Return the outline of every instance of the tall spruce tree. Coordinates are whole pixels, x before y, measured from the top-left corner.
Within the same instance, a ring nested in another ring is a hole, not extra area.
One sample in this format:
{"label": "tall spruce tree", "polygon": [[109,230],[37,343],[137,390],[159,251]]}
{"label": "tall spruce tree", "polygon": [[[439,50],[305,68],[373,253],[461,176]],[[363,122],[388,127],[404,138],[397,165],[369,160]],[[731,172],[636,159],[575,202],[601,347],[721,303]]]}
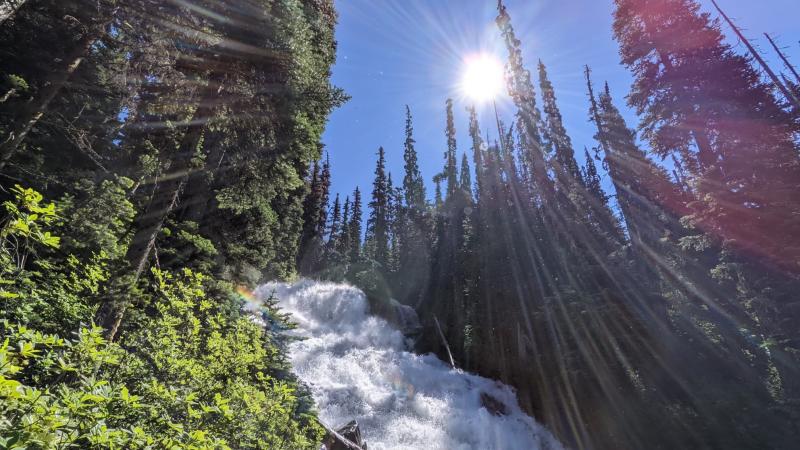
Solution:
{"label": "tall spruce tree", "polygon": [[396,193],[392,240],[395,254],[397,276],[392,278],[394,295],[403,303],[417,305],[424,291],[424,283],[428,273],[429,239],[428,210],[424,183],[418,164],[418,158],[413,135],[413,126],[410,108],[406,105],[406,120],[403,158],[404,162],[404,172],[403,183]]}
{"label": "tall spruce tree", "polygon": [[320,191],[319,206],[317,221],[317,226],[316,233],[320,236],[325,236],[327,230],[328,214],[328,209],[330,193],[331,180],[330,161],[327,155],[324,163],[323,163],[319,178],[319,187]]}
{"label": "tall spruce tree", "polygon": [[461,190],[471,196],[472,194],[472,183],[471,172],[467,155],[468,154],[464,153],[463,152],[462,156],[459,181]]}
{"label": "tall spruce tree", "polygon": [[413,135],[413,125],[410,107],[406,105],[406,113],[405,136],[403,159],[405,163],[404,168],[403,188],[404,192],[405,204],[408,208],[414,208],[421,211],[424,207],[425,203],[425,188],[423,179],[419,169],[417,153],[415,147],[415,141]]}
{"label": "tall spruce tree", "polygon": [[[678,395],[659,400],[690,405],[695,402],[716,404],[726,395],[709,390],[709,386],[723,386],[728,380],[718,377],[719,373],[736,372],[740,404],[767,404],[763,381],[770,370],[771,362],[752,340],[744,339],[742,333],[744,329],[754,330],[759,326],[737,305],[738,289],[711,276],[717,250],[709,249],[702,253],[696,253],[682,244],[692,231],[683,227],[679,219],[687,210],[687,204],[691,199],[684,190],[671,183],[664,169],[655,165],[637,145],[635,132],[627,127],[606,86],[598,101],[591,101],[590,117],[597,122],[598,140],[606,152],[606,161],[637,261],[643,262],[636,271],[657,293],[655,297],[640,296],[648,302],[642,305],[649,311],[650,329],[660,337],[660,357],[675,370],[672,380],[659,379],[657,374],[651,375],[662,390],[671,383],[682,383],[689,398]],[[714,420],[703,419],[709,437],[715,441],[732,443],[738,441],[763,442],[765,435],[735,436],[722,430],[739,420],[776,424],[780,422],[769,413],[756,413],[746,418],[720,410],[707,413]],[[682,423],[671,424],[672,439],[683,440]],[[698,323],[714,324],[715,334],[710,336]],[[590,99],[594,93],[589,79]],[[743,359],[749,358],[749,364],[742,365]]]}
{"label": "tall spruce tree", "polygon": [[356,187],[353,196],[351,218],[349,224],[349,231],[350,255],[349,255],[351,263],[357,263],[361,261],[362,255],[362,207],[362,199],[359,187]]}
{"label": "tall spruce tree", "polygon": [[325,169],[320,169],[319,161],[314,161],[308,184],[308,191],[303,206],[303,225],[297,257],[297,264],[299,271],[303,274],[309,274],[317,270],[322,259],[324,227],[320,227],[321,218],[324,217],[327,205],[324,201],[327,194],[327,185],[322,174]]}
{"label": "tall spruce tree", "polygon": [[351,205],[350,196],[348,195],[345,200],[343,210],[340,233],[337,239],[337,245],[336,249],[344,261],[349,261],[350,241],[351,234],[350,233],[350,213]]}
{"label": "tall spruce tree", "polygon": [[370,211],[367,223],[366,237],[365,241],[372,258],[384,268],[388,268],[389,248],[389,226],[390,198],[392,192],[385,166],[385,151],[381,146],[378,151],[371,201],[369,205]]}
{"label": "tall spruce tree", "polygon": [[400,230],[404,227],[405,221],[405,208],[403,204],[404,198],[402,187],[394,187],[391,173],[389,173],[387,183],[389,189],[388,196],[387,233],[389,242],[386,273],[393,276],[398,273],[400,258],[400,249],[403,244],[404,233]]}
{"label": "tall spruce tree", "polygon": [[539,81],[541,93],[545,127],[543,133],[548,146],[552,147],[555,170],[563,188],[570,190],[575,190],[576,183],[582,183],[580,169],[575,158],[572,142],[563,124],[562,116],[557,103],[553,86],[548,76],[544,63],[540,60],[538,64]]}
{"label": "tall spruce tree", "polygon": [[522,54],[521,43],[516,36],[505,5],[499,0],[498,5],[498,14],[496,21],[504,41],[508,53],[507,72],[507,88],[512,99],[517,108],[517,121],[521,144],[524,148],[523,155],[525,161],[524,166],[530,170],[531,174],[527,177],[533,184],[531,191],[541,196],[541,200],[547,203],[552,203],[554,196],[554,186],[547,173],[545,149],[541,131],[542,117],[536,102],[536,96],[530,73],[524,66]]}
{"label": "tall spruce tree", "polygon": [[443,173],[446,184],[446,194],[448,198],[456,194],[458,188],[457,155],[457,147],[455,123],[453,113],[453,102],[451,98],[446,101],[446,127],[445,131],[447,140],[447,149],[445,153],[445,165]]}
{"label": "tall spruce tree", "polygon": [[438,174],[432,178],[435,185],[434,202],[434,206],[436,211],[440,211],[444,202],[443,200],[443,196],[442,192],[441,185],[443,178],[443,174]]}
{"label": "tall spruce tree", "polygon": [[475,195],[476,199],[479,199],[482,193],[482,183],[484,163],[483,162],[484,142],[482,137],[476,109],[472,106],[468,108],[469,118],[469,133],[472,143],[472,150],[473,162],[475,169]]}
{"label": "tall spruce tree", "polygon": [[608,204],[608,198],[602,188],[602,181],[595,165],[593,156],[589,154],[588,149],[584,149],[586,164],[583,173],[583,182],[590,195],[598,202],[602,204]]}
{"label": "tall spruce tree", "polygon": [[337,193],[334,200],[330,220],[330,224],[328,227],[328,234],[327,247],[328,251],[332,251],[338,248],[341,235],[342,214],[339,194]]}
{"label": "tall spruce tree", "polygon": [[701,11],[695,0],[615,0],[614,33],[619,44],[623,63],[633,71],[635,79],[628,103],[641,115],[640,129],[655,153],[663,157],[677,153],[692,177],[692,183],[701,201],[693,203],[693,212],[687,218],[713,240],[764,259],[767,264],[778,265],[796,274],[800,273],[800,201],[795,193],[800,185],[800,163],[795,139],[796,125],[746,58],[738,54],[725,42],[718,23]]}

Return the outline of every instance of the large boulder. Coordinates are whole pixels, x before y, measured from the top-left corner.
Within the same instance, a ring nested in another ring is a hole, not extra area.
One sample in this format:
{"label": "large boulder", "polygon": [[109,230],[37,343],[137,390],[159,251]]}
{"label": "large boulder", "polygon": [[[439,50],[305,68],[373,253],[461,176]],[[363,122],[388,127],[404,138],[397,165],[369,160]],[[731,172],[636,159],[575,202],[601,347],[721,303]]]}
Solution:
{"label": "large boulder", "polygon": [[422,326],[415,310],[410,306],[402,304],[394,299],[390,299],[392,313],[389,321],[399,329],[405,336],[414,337],[418,336],[422,331]]}
{"label": "large boulder", "polygon": [[327,450],[368,450],[366,442],[364,442],[357,421],[353,420],[346,425],[335,431],[329,430],[323,442],[322,449]]}

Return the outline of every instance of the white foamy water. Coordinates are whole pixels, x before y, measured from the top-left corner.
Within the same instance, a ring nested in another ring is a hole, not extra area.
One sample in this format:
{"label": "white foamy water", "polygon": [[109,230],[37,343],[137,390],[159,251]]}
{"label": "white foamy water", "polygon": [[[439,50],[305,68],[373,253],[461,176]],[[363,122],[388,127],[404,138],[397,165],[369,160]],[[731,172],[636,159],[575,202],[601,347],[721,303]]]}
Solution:
{"label": "white foamy water", "polygon": [[[294,371],[310,388],[318,407],[321,420],[333,428],[338,428],[353,419],[357,420],[370,450],[512,450],[563,449],[547,430],[521,411],[512,390],[498,382],[452,369],[433,355],[418,355],[407,351],[403,335],[384,320],[367,315],[367,299],[359,289],[346,285],[304,280],[293,284],[271,283],[260,287],[257,293],[262,299],[274,292],[282,309],[291,313],[299,328],[293,332],[307,338],[291,343],[289,350]],[[482,407],[480,397],[484,391],[505,404],[510,415],[497,417]]]}

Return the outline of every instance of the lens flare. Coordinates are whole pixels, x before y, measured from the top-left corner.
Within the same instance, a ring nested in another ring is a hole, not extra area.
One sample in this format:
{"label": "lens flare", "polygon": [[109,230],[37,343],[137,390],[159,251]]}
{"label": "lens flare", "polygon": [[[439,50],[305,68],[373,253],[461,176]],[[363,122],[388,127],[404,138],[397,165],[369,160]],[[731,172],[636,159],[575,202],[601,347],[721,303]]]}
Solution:
{"label": "lens flare", "polygon": [[464,62],[464,68],[461,89],[464,95],[469,98],[478,103],[484,103],[492,100],[502,93],[505,87],[504,72],[503,64],[498,57],[490,54],[478,54],[467,57]]}
{"label": "lens flare", "polygon": [[236,290],[239,295],[246,301],[251,303],[256,302],[257,298],[255,294],[250,290],[247,288],[243,286],[237,286]]}

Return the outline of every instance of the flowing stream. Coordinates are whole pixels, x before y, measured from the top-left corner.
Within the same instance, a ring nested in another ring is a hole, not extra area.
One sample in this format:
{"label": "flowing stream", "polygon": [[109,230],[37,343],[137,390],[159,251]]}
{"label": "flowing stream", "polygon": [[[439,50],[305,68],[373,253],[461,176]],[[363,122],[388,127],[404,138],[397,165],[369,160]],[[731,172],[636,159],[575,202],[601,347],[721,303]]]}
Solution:
{"label": "flowing stream", "polygon": [[[404,336],[383,319],[368,315],[368,305],[364,293],[349,285],[304,280],[296,283],[271,283],[259,287],[257,297],[264,298],[274,293],[282,310],[291,314],[298,327],[293,333],[306,338],[290,343],[289,352],[294,371],[311,389],[322,421],[335,429],[354,419],[358,421],[369,450],[511,450],[564,449],[547,430],[520,410],[514,392],[501,383],[453,369],[433,355],[419,355],[408,351]],[[504,416],[494,415],[482,406],[481,396],[484,392],[503,403],[508,414]]]}

